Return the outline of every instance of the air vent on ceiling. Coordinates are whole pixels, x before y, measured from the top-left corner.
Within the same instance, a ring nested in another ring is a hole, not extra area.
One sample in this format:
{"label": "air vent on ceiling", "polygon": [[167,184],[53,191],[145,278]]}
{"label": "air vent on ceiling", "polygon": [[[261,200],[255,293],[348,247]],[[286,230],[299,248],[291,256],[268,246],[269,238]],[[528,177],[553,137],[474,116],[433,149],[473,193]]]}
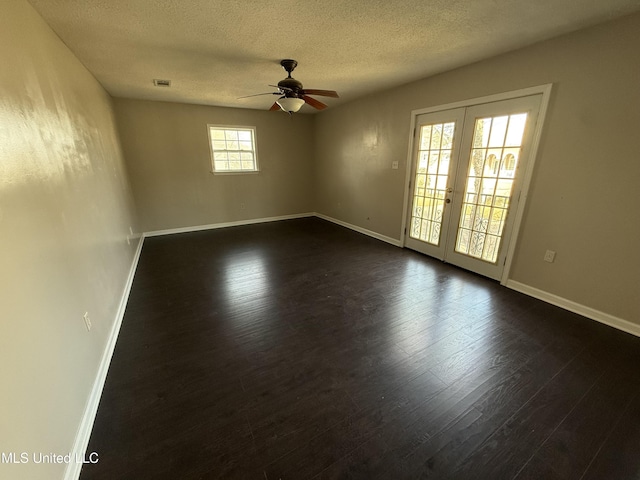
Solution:
{"label": "air vent on ceiling", "polygon": [[154,78],[153,82],[155,86],[162,87],[170,87],[171,83],[171,80],[155,79]]}

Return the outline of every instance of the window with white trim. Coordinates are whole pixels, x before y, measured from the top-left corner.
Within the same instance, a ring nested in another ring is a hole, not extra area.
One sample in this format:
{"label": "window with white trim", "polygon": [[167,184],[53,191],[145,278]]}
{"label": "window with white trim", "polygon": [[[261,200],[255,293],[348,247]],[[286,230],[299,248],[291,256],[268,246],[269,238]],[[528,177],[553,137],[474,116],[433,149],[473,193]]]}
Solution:
{"label": "window with white trim", "polygon": [[246,173],[257,172],[258,168],[256,146],[256,131],[255,127],[248,127],[208,125],[212,160],[212,165],[213,173]]}

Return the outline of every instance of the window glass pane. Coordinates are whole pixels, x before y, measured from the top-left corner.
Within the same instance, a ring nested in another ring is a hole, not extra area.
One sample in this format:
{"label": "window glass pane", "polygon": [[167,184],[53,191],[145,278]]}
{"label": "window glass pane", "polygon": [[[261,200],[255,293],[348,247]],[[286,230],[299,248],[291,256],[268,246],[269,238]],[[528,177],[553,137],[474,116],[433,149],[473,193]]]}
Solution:
{"label": "window glass pane", "polygon": [[429,163],[428,170],[429,173],[436,173],[438,172],[439,162],[440,152],[437,150],[430,153]]}
{"label": "window glass pane", "polygon": [[506,132],[507,125],[509,118],[507,115],[502,117],[495,117],[492,124],[490,137],[489,140],[489,147],[502,147],[504,144]]}
{"label": "window glass pane", "polygon": [[527,118],[527,113],[512,115],[510,118],[509,125],[505,142],[505,146],[520,146],[521,144],[525,126]]}
{"label": "window glass pane", "polygon": [[444,151],[444,149],[451,149],[452,145],[455,123],[452,122],[444,124],[443,138],[441,147]]}
{"label": "window glass pane", "polygon": [[431,125],[426,125],[428,126],[423,126],[421,130],[421,143],[420,150],[427,150],[430,148],[431,134],[431,129],[432,129]]}
{"label": "window glass pane", "polygon": [[487,147],[488,143],[489,134],[491,127],[491,118],[487,118],[483,119],[476,119],[475,130],[473,140],[473,147],[478,148]]}
{"label": "window glass pane", "polygon": [[419,173],[416,177],[416,184],[418,188],[424,188],[426,184],[426,175],[420,174]]}
{"label": "window glass pane", "polygon": [[428,160],[429,156],[429,152],[428,151],[426,152],[422,152],[420,153],[418,169],[418,173],[425,173],[427,170]]}
{"label": "window glass pane", "polygon": [[[493,195],[495,191],[496,185],[496,180],[493,178],[484,178],[481,183],[481,187],[479,193],[482,195]],[[487,200],[483,198],[482,200]]]}
{"label": "window glass pane", "polygon": [[468,175],[471,177],[474,176],[481,176],[483,171],[485,158],[486,150],[482,149],[474,149],[471,153],[471,158]]}
{"label": "window glass pane", "polygon": [[517,162],[519,155],[519,148],[505,148],[504,150],[501,168],[500,176],[505,177],[513,178],[517,164]]}
{"label": "window glass pane", "polygon": [[513,180],[502,179],[498,181],[496,188],[496,194],[502,197],[510,197]]}
{"label": "window glass pane", "polygon": [[442,175],[448,175],[449,169],[449,165],[450,161],[451,153],[450,151],[446,151],[441,153],[439,169],[438,168],[438,173]]}
{"label": "window glass pane", "polygon": [[433,150],[442,148],[441,147],[442,135],[443,129],[443,125],[441,124],[435,124],[437,125],[433,125],[433,128],[431,136],[431,149]]}
{"label": "window glass pane", "polygon": [[497,176],[499,165],[499,161],[496,155],[491,152],[487,157],[484,167],[484,176]]}

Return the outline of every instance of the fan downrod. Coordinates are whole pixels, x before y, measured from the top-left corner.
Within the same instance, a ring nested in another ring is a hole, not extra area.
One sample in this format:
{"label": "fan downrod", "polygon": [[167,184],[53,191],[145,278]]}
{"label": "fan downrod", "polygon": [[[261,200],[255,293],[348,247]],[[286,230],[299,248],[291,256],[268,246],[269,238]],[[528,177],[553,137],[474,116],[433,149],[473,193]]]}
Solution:
{"label": "fan downrod", "polygon": [[291,59],[285,59],[281,60],[280,65],[287,71],[289,78],[291,78],[291,74],[298,64],[299,63],[295,60]]}

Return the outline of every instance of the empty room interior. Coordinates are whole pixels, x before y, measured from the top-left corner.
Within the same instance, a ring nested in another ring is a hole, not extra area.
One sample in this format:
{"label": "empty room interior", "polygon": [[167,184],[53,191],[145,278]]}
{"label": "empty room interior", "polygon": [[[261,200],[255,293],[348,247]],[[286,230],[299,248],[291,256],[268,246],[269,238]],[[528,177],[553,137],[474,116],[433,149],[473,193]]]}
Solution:
{"label": "empty room interior", "polygon": [[640,133],[640,2],[636,0],[424,2],[100,0],[6,0],[0,8],[0,287],[0,385],[0,479],[419,479],[640,479]]}

